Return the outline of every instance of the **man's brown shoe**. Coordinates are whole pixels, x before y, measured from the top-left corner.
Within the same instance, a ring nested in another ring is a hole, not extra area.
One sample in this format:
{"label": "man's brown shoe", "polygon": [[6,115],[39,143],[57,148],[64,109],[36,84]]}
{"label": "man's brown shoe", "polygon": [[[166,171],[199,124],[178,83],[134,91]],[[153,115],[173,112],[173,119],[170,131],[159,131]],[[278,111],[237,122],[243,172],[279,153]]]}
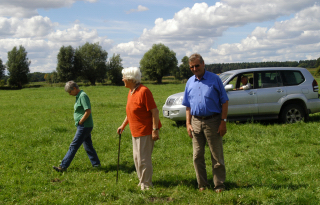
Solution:
{"label": "man's brown shoe", "polygon": [[219,188],[215,189],[216,194],[217,193],[220,193],[224,191],[226,189],[222,188]]}
{"label": "man's brown shoe", "polygon": [[68,170],[66,168],[62,168],[60,165],[59,167],[53,166],[53,169],[57,171],[58,172],[64,172]]}
{"label": "man's brown shoe", "polygon": [[203,187],[200,187],[202,188],[199,188],[200,193],[201,192],[205,190],[207,188]]}

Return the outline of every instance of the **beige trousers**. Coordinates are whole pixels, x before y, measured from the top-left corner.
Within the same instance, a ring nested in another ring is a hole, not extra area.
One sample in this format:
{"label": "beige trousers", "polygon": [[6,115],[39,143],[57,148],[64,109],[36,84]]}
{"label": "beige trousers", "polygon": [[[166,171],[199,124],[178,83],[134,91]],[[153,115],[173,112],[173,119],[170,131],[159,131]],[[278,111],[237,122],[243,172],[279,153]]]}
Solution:
{"label": "beige trousers", "polygon": [[139,180],[139,182],[138,186],[141,186],[141,190],[148,189],[152,187],[152,178],[153,170],[151,157],[154,145],[154,141],[152,139],[152,135],[146,135],[148,136],[138,137],[132,137],[133,147],[133,157],[135,165],[135,166]]}
{"label": "beige trousers", "polygon": [[210,119],[204,120],[193,117],[192,118],[191,124],[194,130],[193,135],[193,158],[196,175],[199,188],[208,186],[207,177],[205,158],[204,156],[205,152],[205,145],[207,141],[211,154],[213,180],[216,188],[224,188],[224,182],[226,177],[226,173],[224,161],[223,150],[223,145],[222,138],[219,133],[217,133],[219,126],[221,122],[221,117],[222,116],[218,115]]}

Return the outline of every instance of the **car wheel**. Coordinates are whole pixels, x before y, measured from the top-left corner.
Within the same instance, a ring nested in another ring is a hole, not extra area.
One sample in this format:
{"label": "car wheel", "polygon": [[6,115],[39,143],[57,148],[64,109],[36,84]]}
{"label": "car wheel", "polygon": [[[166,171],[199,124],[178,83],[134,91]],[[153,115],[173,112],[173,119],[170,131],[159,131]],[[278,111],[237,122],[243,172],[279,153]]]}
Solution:
{"label": "car wheel", "polygon": [[184,121],[176,121],[177,128],[178,127],[183,126],[187,123]]}
{"label": "car wheel", "polygon": [[305,115],[304,111],[301,107],[301,106],[294,104],[290,104],[286,106],[282,110],[280,118],[282,122],[287,123],[295,123],[303,120]]}

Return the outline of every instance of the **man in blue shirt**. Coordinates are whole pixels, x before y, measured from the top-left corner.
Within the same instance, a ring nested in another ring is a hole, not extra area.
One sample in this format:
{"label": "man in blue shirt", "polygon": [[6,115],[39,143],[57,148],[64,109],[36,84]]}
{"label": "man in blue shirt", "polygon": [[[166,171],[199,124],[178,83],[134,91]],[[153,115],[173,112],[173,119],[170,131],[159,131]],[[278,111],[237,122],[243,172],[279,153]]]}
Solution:
{"label": "man in blue shirt", "polygon": [[186,125],[188,133],[193,142],[193,159],[199,190],[199,191],[203,191],[208,185],[205,160],[204,156],[206,143],[207,141],[211,152],[213,179],[215,186],[214,188],[217,193],[222,192],[225,188],[224,183],[226,175],[223,152],[223,147],[222,138],[227,131],[226,126],[228,107],[228,98],[221,79],[215,74],[205,70],[205,64],[201,55],[196,53],[189,57],[189,66],[194,75],[187,82],[182,104],[187,107],[186,110]]}

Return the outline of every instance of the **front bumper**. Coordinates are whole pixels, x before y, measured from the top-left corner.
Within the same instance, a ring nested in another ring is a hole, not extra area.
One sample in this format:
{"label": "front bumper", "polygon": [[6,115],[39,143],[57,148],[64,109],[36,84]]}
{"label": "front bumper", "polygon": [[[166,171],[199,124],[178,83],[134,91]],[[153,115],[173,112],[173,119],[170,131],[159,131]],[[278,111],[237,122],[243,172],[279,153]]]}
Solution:
{"label": "front bumper", "polygon": [[166,106],[165,104],[162,108],[162,112],[163,116],[174,121],[185,121],[186,119],[186,107],[182,105]]}

